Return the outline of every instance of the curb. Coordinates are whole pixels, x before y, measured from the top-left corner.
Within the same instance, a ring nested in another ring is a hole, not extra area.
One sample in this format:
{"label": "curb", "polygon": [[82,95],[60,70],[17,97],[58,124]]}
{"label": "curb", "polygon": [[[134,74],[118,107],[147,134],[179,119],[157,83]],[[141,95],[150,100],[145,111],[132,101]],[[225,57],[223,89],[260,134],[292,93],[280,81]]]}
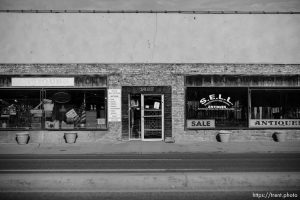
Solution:
{"label": "curb", "polygon": [[7,192],[68,192],[72,191],[77,192],[87,192],[132,191],[198,191],[259,191],[276,190],[280,191],[289,190],[299,190],[300,186],[300,172],[272,172],[220,173],[210,173],[202,172],[198,173],[192,172],[186,172],[182,173],[26,173],[0,174],[0,193]]}
{"label": "curb", "polygon": [[54,144],[32,143],[26,145],[10,144],[0,144],[0,154],[116,154],[133,153],[138,154],[161,153],[300,153],[300,142],[291,142],[275,143],[271,142],[265,143],[260,142],[250,143],[252,144],[230,142],[228,143],[213,143],[185,144],[157,144],[157,143],[150,145],[146,143],[139,143],[129,144],[125,143],[109,144],[86,143],[64,144]]}

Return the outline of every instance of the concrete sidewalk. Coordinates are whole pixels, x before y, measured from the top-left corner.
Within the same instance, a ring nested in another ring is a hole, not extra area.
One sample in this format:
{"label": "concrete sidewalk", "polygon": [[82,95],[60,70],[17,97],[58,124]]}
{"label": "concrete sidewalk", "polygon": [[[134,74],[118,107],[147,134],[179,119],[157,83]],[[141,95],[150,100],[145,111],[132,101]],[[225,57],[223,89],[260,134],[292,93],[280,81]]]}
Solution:
{"label": "concrete sidewalk", "polygon": [[205,141],[197,143],[174,143],[154,142],[132,141],[121,141],[117,143],[85,143],[61,144],[31,143],[24,145],[19,145],[16,143],[4,143],[0,144],[0,154],[119,154],[134,153],[139,154],[162,153],[300,153],[300,141],[290,141],[282,142],[262,141],[240,142],[230,142],[226,143],[214,142],[209,142]]}

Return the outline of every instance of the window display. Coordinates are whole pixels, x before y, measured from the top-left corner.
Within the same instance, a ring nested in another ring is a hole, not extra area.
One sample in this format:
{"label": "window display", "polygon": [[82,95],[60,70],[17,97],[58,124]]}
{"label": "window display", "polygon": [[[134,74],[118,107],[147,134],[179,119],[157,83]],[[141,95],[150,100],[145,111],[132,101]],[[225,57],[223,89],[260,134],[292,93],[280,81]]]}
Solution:
{"label": "window display", "polygon": [[251,117],[249,126],[252,127],[296,127],[300,127],[300,90],[294,89],[295,90],[285,89],[251,89]]}
{"label": "window display", "polygon": [[251,119],[300,119],[300,90],[286,90],[280,89],[270,90],[263,89],[259,90],[251,90]]}
{"label": "window display", "polygon": [[187,129],[199,129],[226,128],[244,127],[255,128],[300,128],[300,89],[274,88],[226,88],[188,87],[186,91],[186,119]]}
{"label": "window display", "polygon": [[247,127],[247,88],[212,88],[188,87],[186,91],[186,110],[187,128],[194,129],[212,128],[225,127]]}
{"label": "window display", "polygon": [[47,129],[51,130],[72,129],[104,129],[107,127],[106,122],[106,89],[40,89],[6,90],[2,89],[0,94],[1,112],[1,129]]}
{"label": "window display", "polygon": [[33,128],[41,128],[41,124],[42,110],[34,107],[40,104],[40,90],[28,90],[24,89],[20,90],[6,90],[4,89],[0,91],[0,100],[1,116],[0,114],[1,128],[22,128],[26,129]]}

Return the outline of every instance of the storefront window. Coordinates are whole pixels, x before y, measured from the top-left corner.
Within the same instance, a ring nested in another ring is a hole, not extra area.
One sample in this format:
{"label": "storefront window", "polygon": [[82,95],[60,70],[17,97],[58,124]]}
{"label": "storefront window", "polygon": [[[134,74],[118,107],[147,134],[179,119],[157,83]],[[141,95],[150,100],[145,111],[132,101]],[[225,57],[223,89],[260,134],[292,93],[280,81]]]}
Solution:
{"label": "storefront window", "polygon": [[300,100],[299,102],[300,96],[300,90],[278,89],[252,89],[251,92],[251,114],[250,127],[269,127],[267,128],[274,127],[300,127]]}
{"label": "storefront window", "polygon": [[[29,90],[24,89],[20,90],[0,90],[0,109],[1,113],[0,118],[1,124],[0,128],[21,128],[30,129],[32,121],[31,116],[32,115],[30,111],[37,105],[40,103],[40,90]],[[40,123],[41,125],[41,121],[37,121]]]}
{"label": "storefront window", "polygon": [[106,89],[52,89],[18,90],[14,89],[12,90],[1,90],[0,98],[1,100],[1,128],[4,129],[10,128],[11,129],[17,128],[24,129],[47,129],[51,130],[72,129],[101,129],[106,128]]}
{"label": "storefront window", "polygon": [[247,127],[247,88],[218,88],[188,87],[186,91],[186,110],[187,128],[194,129],[217,128],[222,128],[226,127],[230,128],[239,127]]}

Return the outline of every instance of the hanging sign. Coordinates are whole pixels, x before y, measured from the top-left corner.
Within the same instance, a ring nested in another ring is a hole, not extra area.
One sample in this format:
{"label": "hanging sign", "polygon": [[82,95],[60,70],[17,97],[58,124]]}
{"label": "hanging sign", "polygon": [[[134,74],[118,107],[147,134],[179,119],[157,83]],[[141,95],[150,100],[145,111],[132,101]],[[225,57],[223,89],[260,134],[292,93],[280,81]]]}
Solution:
{"label": "hanging sign", "polygon": [[53,100],[58,103],[66,103],[70,101],[71,99],[71,95],[69,93],[63,92],[58,92],[56,93],[52,96],[52,98]]}
{"label": "hanging sign", "polygon": [[249,122],[249,127],[252,128],[299,128],[300,126],[300,120],[298,119],[250,119]]}
{"label": "hanging sign", "polygon": [[121,121],[121,89],[108,89],[108,121],[111,122],[117,122]]}
{"label": "hanging sign", "polygon": [[187,128],[192,129],[202,129],[215,128],[215,120],[213,119],[205,119],[201,120],[187,120]]}
{"label": "hanging sign", "polygon": [[223,99],[222,94],[214,95],[216,94],[212,94],[207,97],[209,98],[203,98],[200,100],[200,104],[201,104],[207,108],[210,109],[229,109],[232,105],[233,107],[233,103],[230,101],[231,97],[224,98]]}
{"label": "hanging sign", "polygon": [[42,87],[40,86],[48,87],[67,86],[74,86],[74,77],[12,77],[12,86],[25,87],[31,86],[32,87]]}

